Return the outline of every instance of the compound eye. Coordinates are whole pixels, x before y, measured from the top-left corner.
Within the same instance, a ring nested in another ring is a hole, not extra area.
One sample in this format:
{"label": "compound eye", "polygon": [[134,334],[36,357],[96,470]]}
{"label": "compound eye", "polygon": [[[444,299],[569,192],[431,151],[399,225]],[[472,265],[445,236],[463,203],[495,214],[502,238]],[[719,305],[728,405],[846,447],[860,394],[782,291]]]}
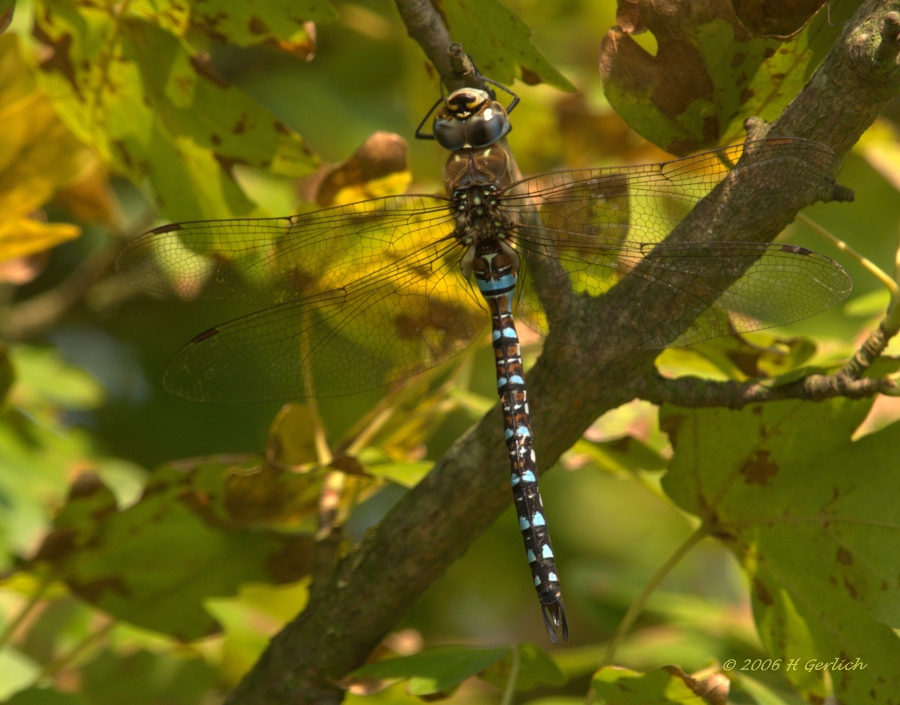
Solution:
{"label": "compound eye", "polygon": [[454,117],[439,115],[435,119],[433,127],[433,133],[436,140],[441,146],[450,151],[456,151],[466,147],[466,131],[465,122]]}
{"label": "compound eye", "polygon": [[466,121],[467,128],[466,133],[467,142],[474,148],[487,147],[506,135],[511,128],[509,119],[504,109],[498,103],[494,102],[483,110]]}

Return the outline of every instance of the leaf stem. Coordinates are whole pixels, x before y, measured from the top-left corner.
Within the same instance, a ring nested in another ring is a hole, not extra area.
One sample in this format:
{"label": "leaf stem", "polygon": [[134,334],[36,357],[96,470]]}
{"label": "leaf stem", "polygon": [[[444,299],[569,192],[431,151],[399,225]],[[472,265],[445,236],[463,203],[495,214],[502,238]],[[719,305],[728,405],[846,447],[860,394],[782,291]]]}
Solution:
{"label": "leaf stem", "polygon": [[519,646],[515,644],[511,646],[512,663],[511,661],[510,673],[499,705],[511,705],[513,700],[520,666],[520,661]]}
{"label": "leaf stem", "polygon": [[46,665],[37,676],[36,681],[38,682],[55,674],[69,665],[73,662],[92,646],[106,637],[116,624],[116,620],[110,619],[105,625],[87,635],[79,642],[67,653]]}
{"label": "leaf stem", "polygon": [[709,534],[705,525],[701,525],[683,542],[647,583],[639,595],[632,603],[622,620],[615,634],[609,644],[600,667],[612,664],[616,650],[628,631],[642,611],[646,602],[652,594],[690,550]]}
{"label": "leaf stem", "polygon": [[17,629],[34,608],[40,601],[51,581],[51,574],[47,573],[41,580],[34,592],[19,612],[0,634],[0,648],[4,647]]}

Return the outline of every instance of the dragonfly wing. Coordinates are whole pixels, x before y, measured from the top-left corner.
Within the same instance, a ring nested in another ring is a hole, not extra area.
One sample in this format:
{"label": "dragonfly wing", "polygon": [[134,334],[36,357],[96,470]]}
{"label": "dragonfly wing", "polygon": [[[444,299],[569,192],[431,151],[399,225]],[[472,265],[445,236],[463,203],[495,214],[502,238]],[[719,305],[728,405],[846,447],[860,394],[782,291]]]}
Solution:
{"label": "dragonfly wing", "polygon": [[[526,286],[521,291],[517,313],[533,328],[545,334],[550,319],[566,317],[574,301],[572,293],[589,297],[600,297],[634,269],[660,294],[629,302],[628,311],[603,310],[593,326],[624,324],[632,331],[630,348],[654,348],[688,344],[737,331],[747,331],[798,320],[829,308],[849,294],[849,278],[836,262],[802,249],[762,244],[716,243],[669,244],[660,242],[730,170],[754,170],[753,179],[764,186],[771,169],[790,169],[791,177],[811,188],[823,189],[833,181],[839,161],[828,147],[804,140],[778,139],[752,145],[754,160],[745,168],[738,164],[743,145],[661,164],[563,172],[530,179],[511,187],[519,196],[503,201],[517,224],[515,240],[524,260],[540,266],[541,299]],[[669,319],[671,330],[648,331],[640,322],[657,299],[664,300],[675,291],[684,293],[680,315]]]}
{"label": "dragonfly wing", "polygon": [[185,299],[204,298],[265,305],[284,303],[323,293],[343,285],[347,271],[390,265],[391,250],[405,250],[417,242],[435,242],[452,229],[449,202],[441,197],[407,195],[382,198],[281,218],[201,221],[170,224],[145,233],[130,243],[119,256],[117,266],[119,273],[140,287]]}
{"label": "dragonfly wing", "polygon": [[295,397],[321,397],[351,394],[394,382],[439,364],[462,351],[483,330],[487,317],[482,305],[464,281],[451,255],[459,252],[455,241],[445,240],[440,244],[422,248],[375,272],[349,280],[345,286],[296,301],[279,304],[208,330],[186,345],[169,364],[164,381],[167,390],[187,398],[204,401],[257,401]]}

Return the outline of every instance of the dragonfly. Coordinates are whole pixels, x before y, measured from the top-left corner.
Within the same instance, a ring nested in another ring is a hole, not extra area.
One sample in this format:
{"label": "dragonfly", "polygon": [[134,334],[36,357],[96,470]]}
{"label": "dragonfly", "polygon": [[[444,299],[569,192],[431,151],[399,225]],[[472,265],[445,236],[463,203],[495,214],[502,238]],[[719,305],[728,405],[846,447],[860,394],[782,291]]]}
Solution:
{"label": "dragonfly", "polygon": [[[348,395],[396,382],[448,361],[481,337],[489,321],[510,469],[510,482],[519,524],[549,639],[568,638],[568,627],[547,519],[538,487],[538,468],[516,317],[540,334],[580,314],[579,301],[600,302],[583,326],[627,332],[615,338],[615,347],[638,350],[687,345],[715,337],[796,321],[828,309],[848,296],[853,284],[840,265],[826,257],[792,245],[706,242],[703,218],[687,241],[670,242],[665,237],[702,199],[709,212],[727,218],[726,198],[713,189],[725,178],[775,184],[769,175],[787,170],[793,182],[818,194],[834,187],[839,159],[827,146],[803,139],[780,138],[739,145],[658,164],[571,170],[520,178],[505,139],[512,126],[509,116],[519,97],[505,107],[486,83],[483,88],[460,88],[438,103],[430,135],[417,130],[417,137],[433,138],[450,153],[445,169],[446,194],[386,196],[286,217],[187,222],[161,226],[131,241],[118,258],[117,270],[139,287],[187,299],[206,298],[254,304],[261,309],[198,334],[177,353],[165,372],[164,386],[176,395],[199,401],[231,402]],[[602,306],[606,293],[627,277],[639,277],[649,293],[623,306]],[[674,294],[682,296],[661,325],[647,326],[641,322],[656,300]],[[582,345],[578,334],[566,337],[567,343]]]}

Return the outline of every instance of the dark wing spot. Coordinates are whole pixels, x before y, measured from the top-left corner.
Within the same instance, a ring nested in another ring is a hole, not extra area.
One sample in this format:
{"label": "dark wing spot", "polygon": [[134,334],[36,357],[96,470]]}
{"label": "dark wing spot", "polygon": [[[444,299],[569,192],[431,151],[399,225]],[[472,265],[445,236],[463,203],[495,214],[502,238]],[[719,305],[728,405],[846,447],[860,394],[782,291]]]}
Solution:
{"label": "dark wing spot", "polygon": [[215,327],[205,331],[201,333],[191,340],[191,344],[196,344],[201,342],[219,333],[219,329]]}
{"label": "dark wing spot", "polygon": [[801,255],[811,255],[813,252],[803,247],[792,245],[785,244],[781,246],[781,251]]}

